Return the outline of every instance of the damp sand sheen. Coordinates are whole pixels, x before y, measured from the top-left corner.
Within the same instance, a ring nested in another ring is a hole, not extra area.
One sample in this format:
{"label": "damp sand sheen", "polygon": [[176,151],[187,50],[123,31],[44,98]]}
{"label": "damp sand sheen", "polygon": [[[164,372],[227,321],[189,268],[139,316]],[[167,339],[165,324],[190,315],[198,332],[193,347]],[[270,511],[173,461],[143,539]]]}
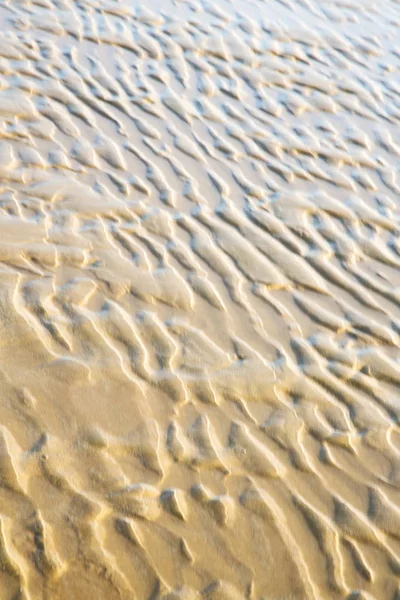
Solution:
{"label": "damp sand sheen", "polygon": [[0,0],[0,600],[400,600],[400,3],[395,0],[147,0]]}

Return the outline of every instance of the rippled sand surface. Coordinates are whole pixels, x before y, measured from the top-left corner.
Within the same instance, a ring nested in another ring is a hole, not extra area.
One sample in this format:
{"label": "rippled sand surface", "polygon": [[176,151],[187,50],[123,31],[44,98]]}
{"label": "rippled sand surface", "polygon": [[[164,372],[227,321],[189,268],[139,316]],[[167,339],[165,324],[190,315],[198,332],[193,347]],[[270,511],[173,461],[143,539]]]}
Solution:
{"label": "rippled sand surface", "polygon": [[400,3],[396,0],[209,0],[149,0],[141,5],[133,0],[0,0],[0,600],[399,600],[400,556],[400,198]]}

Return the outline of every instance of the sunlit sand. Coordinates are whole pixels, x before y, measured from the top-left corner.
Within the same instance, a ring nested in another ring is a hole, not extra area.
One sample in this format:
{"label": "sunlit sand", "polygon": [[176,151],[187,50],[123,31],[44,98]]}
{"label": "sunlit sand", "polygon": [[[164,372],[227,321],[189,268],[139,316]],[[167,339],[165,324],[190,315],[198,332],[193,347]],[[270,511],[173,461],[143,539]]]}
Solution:
{"label": "sunlit sand", "polygon": [[98,0],[0,0],[0,600],[400,600],[400,396],[400,210],[400,4],[393,0],[170,1]]}

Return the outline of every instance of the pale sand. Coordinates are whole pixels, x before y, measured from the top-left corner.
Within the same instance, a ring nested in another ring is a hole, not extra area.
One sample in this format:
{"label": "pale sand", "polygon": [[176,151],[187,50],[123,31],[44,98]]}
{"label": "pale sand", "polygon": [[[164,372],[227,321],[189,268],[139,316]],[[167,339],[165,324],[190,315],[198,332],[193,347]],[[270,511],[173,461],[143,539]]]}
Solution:
{"label": "pale sand", "polygon": [[398,1],[342,0],[189,1],[149,0],[141,7],[133,0],[0,0],[0,407],[0,600],[203,600],[400,600],[400,394],[400,222],[398,173],[400,161],[400,5]]}

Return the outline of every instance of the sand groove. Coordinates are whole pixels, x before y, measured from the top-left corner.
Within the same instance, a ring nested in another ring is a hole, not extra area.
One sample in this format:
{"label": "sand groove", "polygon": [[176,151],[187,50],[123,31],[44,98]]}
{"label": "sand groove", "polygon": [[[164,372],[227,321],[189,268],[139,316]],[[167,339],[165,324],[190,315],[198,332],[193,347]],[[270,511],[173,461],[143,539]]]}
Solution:
{"label": "sand groove", "polygon": [[0,595],[1,599],[276,600],[363,599],[396,600],[400,599],[400,406],[400,261],[399,162],[400,86],[398,82],[400,9],[397,1],[253,0],[243,6],[236,0],[154,0],[144,5],[125,0],[0,0],[0,392]]}

